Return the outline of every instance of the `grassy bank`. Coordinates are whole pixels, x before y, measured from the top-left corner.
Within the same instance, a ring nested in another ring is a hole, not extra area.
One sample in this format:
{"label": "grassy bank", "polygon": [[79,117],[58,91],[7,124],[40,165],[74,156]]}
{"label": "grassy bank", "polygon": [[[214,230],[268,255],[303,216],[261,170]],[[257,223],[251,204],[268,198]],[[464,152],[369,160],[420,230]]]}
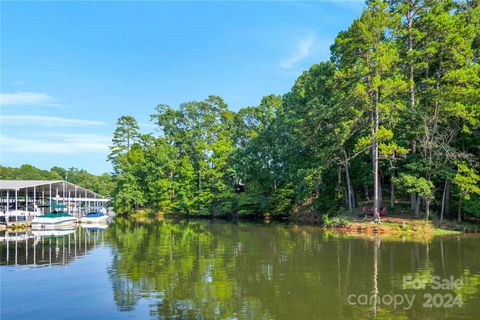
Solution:
{"label": "grassy bank", "polygon": [[429,238],[440,235],[450,235],[464,233],[476,233],[480,232],[480,226],[466,223],[459,223],[451,221],[445,221],[441,223],[437,220],[429,221],[430,220],[412,218],[410,215],[397,215],[382,218],[380,224],[375,223],[372,217],[364,216],[359,216],[345,213],[331,217],[327,215],[320,216],[316,215],[304,215],[299,218],[300,220],[321,225],[325,228],[343,233],[387,236],[396,237]]}

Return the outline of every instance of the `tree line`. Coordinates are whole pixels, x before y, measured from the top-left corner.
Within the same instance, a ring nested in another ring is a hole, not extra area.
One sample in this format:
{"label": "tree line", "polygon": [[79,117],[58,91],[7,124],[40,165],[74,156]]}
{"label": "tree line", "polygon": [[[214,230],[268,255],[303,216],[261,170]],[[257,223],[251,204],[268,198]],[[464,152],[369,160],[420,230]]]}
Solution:
{"label": "tree line", "polygon": [[90,173],[83,169],[74,168],[74,167],[67,169],[56,166],[53,167],[49,170],[43,170],[35,167],[29,164],[24,164],[17,168],[2,166],[0,164],[0,180],[64,180],[93,191],[104,196],[109,196],[114,187],[111,175],[108,172],[98,176]]}
{"label": "tree line", "polygon": [[345,211],[354,212],[361,206],[368,207],[378,222],[380,209],[387,206],[390,211],[410,212],[415,216],[436,214],[441,219],[449,217],[461,220],[467,217],[480,217],[479,157],[480,151],[479,121],[480,117],[480,8],[477,0],[377,0],[368,2],[360,17],[352,22],[348,29],[339,33],[331,47],[330,61],[322,62],[303,72],[287,94],[265,96],[258,106],[243,108],[234,113],[219,96],[211,96],[202,101],[185,102],[176,108],[160,104],[151,116],[159,135],[141,134],[135,118],[123,115],[118,121],[109,158],[113,165],[114,192],[115,206],[121,211],[147,207],[170,214],[219,216],[226,215],[256,216],[260,215],[287,216],[303,210],[332,213]]}

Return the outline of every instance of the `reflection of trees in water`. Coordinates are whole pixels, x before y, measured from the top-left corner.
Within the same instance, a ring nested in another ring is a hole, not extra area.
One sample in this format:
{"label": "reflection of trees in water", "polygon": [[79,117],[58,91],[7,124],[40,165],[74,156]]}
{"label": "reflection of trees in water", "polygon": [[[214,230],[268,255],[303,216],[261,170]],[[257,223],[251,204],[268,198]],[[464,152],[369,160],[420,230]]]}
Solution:
{"label": "reflection of trees in water", "polygon": [[[232,280],[236,269],[237,259],[243,250],[242,246],[233,239],[227,241],[230,230],[217,230],[225,236],[225,242],[215,242],[211,230],[207,230],[202,222],[181,222],[177,224],[163,223],[142,226],[132,229],[128,222],[119,222],[109,231],[110,241],[115,242],[116,252],[110,271],[115,300],[120,308],[125,310],[137,303],[140,296],[147,298],[156,298],[158,302],[153,313],[160,317],[215,318],[237,317],[244,318],[262,318],[267,316],[255,297],[243,297],[242,288]],[[268,267],[264,272],[268,273]],[[255,281],[254,275],[251,281]]]}
{"label": "reflection of trees in water", "polygon": [[[371,306],[349,306],[346,298],[351,294],[371,293],[373,287],[378,293],[401,292],[402,275],[426,269],[430,274],[461,276],[467,268],[472,276],[480,273],[478,263],[480,256],[471,241],[465,242],[460,253],[457,241],[433,241],[428,245],[411,242],[372,241],[367,239],[354,239],[325,233],[316,228],[298,226],[215,223],[207,221],[191,221],[148,223],[135,226],[131,221],[118,219],[117,223],[109,228],[106,235],[113,246],[115,257],[109,272],[114,292],[115,301],[121,310],[131,310],[142,297],[150,300],[151,313],[160,318],[237,318],[242,319],[261,318],[368,318],[374,316]],[[395,310],[379,304],[374,308],[377,318],[397,316],[441,315],[442,310],[426,310],[419,308],[407,311]],[[471,306],[467,306],[464,314],[472,314]],[[479,297],[477,292],[472,297]]]}
{"label": "reflection of trees in water", "polygon": [[114,296],[114,300],[116,304],[120,310],[125,311],[133,310],[134,306],[138,301],[140,299],[140,295],[144,288],[141,287],[141,283],[137,281],[132,281],[126,276],[121,274],[116,268],[118,262],[116,257],[114,257],[112,263],[113,267],[108,270],[109,277],[112,282]]}

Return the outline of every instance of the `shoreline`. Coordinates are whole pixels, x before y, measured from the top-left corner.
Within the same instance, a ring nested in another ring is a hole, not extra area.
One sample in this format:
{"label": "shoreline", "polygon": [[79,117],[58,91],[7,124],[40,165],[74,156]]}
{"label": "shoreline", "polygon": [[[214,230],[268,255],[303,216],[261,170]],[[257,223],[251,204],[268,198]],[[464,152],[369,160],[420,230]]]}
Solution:
{"label": "shoreline", "polygon": [[195,219],[235,221],[247,221],[263,223],[279,222],[290,223],[298,223],[311,226],[317,226],[329,231],[344,234],[390,237],[431,238],[437,236],[447,235],[476,234],[480,233],[480,225],[467,223],[459,223],[455,221],[445,220],[441,223],[436,220],[427,220],[419,218],[415,218],[408,214],[400,214],[382,218],[380,224],[376,224],[371,217],[360,217],[345,213],[329,218],[325,222],[322,216],[312,213],[305,213],[298,215],[279,217],[265,216],[267,217],[250,216],[246,217],[238,216],[213,216],[207,215],[203,216],[179,215],[148,214],[146,210],[142,210],[140,214],[135,213],[127,216],[136,219],[145,219],[149,217],[179,219]]}
{"label": "shoreline", "polygon": [[[413,239],[427,240],[437,236],[471,234],[480,234],[480,225],[465,223],[461,223],[447,220],[442,223],[436,220],[430,221],[414,218],[407,214],[394,215],[381,218],[381,224],[376,224],[371,217],[365,216],[361,217],[350,214],[343,213],[332,217],[318,215],[310,212],[299,215],[280,217],[264,216],[266,217],[250,216],[246,217],[238,216],[217,216],[167,215],[159,213],[155,214],[148,210],[140,210],[140,211],[128,214],[122,214],[119,216],[137,220],[162,219],[166,218],[171,219],[191,219],[220,220],[232,222],[236,222],[241,221],[263,223],[268,224],[273,222],[290,223],[297,223],[302,225],[319,227],[327,231],[338,234],[367,237],[395,238],[399,239],[407,237]],[[29,225],[2,226],[0,230],[19,231],[29,229]]]}

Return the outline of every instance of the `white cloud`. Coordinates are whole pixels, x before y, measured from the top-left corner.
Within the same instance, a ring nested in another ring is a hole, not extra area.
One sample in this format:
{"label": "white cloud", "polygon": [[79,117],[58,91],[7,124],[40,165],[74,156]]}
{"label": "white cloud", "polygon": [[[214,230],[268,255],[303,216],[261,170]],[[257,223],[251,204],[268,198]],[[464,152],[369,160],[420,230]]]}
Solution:
{"label": "white cloud", "polygon": [[80,119],[57,117],[52,116],[30,115],[0,115],[0,119],[4,125],[18,125],[29,124],[33,123],[37,126],[56,127],[88,126],[93,125],[104,125],[105,123],[101,121]]}
{"label": "white cloud", "polygon": [[15,93],[0,93],[0,105],[27,105],[25,104],[34,105],[41,105],[59,107],[63,105],[55,103],[55,99],[49,95],[45,93],[25,92],[17,92]]}
{"label": "white cloud", "polygon": [[302,60],[303,60],[311,55],[313,51],[316,40],[315,36],[312,33],[298,40],[295,50],[290,57],[280,60],[279,64],[281,68],[285,69],[289,69]]}
{"label": "white cloud", "polygon": [[42,138],[16,138],[4,135],[0,135],[0,148],[4,157],[10,153],[19,153],[36,154],[40,153],[57,154],[84,154],[88,153],[107,154],[110,143],[111,143],[110,136],[91,134],[53,134],[49,137],[47,134]]}

